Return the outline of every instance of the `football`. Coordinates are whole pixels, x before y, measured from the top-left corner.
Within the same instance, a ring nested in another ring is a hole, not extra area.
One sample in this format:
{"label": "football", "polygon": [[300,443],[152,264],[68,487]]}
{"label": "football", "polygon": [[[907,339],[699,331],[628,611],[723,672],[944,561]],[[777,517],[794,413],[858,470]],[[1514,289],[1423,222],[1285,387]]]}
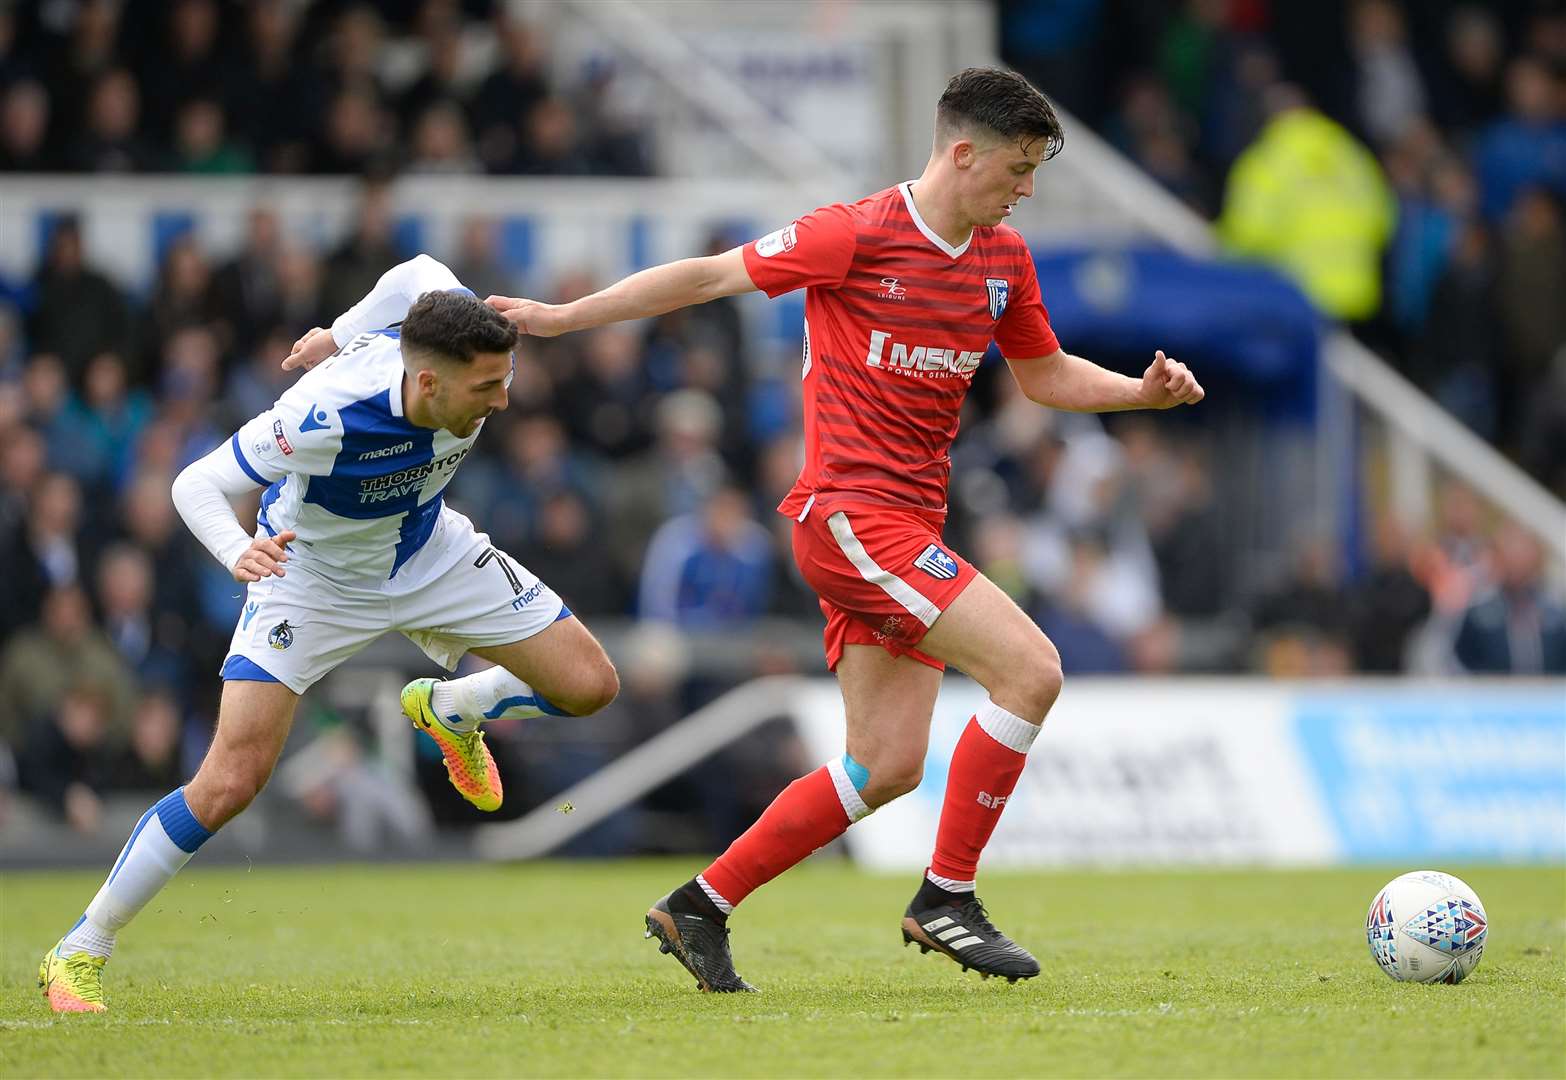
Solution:
{"label": "football", "polygon": [[1462,880],[1439,871],[1423,870],[1403,874],[1386,885],[1374,898],[1366,918],[1366,936],[1373,958],[1390,977],[1399,981],[1457,983],[1471,973],[1480,961],[1488,930],[1486,913],[1477,894]]}

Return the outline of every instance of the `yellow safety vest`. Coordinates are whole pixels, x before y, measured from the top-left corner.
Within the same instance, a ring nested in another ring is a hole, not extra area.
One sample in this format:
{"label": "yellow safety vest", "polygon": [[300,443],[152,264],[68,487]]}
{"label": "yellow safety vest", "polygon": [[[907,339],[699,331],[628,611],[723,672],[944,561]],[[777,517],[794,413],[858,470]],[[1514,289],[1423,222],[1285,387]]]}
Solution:
{"label": "yellow safety vest", "polygon": [[1299,108],[1280,113],[1266,125],[1257,139],[1240,155],[1229,175],[1218,230],[1226,249],[1273,264],[1295,279],[1315,304],[1326,313],[1344,320],[1360,320],[1375,314],[1381,304],[1380,255],[1391,236],[1397,213],[1395,200],[1373,155],[1342,127],[1314,110]]}

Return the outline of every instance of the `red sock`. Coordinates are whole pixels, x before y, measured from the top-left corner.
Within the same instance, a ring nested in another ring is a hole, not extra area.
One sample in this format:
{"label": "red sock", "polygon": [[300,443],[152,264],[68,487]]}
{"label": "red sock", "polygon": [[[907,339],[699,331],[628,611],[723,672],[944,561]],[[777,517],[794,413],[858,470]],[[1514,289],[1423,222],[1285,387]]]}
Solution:
{"label": "red sock", "polygon": [[1041,728],[987,701],[964,729],[952,756],[935,849],[927,875],[938,884],[952,891],[973,891],[978,861],[1021,774],[1029,747]]}
{"label": "red sock", "polygon": [[700,875],[700,879],[732,907],[756,889],[845,832],[849,825],[869,812],[840,762],[836,761],[794,781],[771,803],[758,820]]}

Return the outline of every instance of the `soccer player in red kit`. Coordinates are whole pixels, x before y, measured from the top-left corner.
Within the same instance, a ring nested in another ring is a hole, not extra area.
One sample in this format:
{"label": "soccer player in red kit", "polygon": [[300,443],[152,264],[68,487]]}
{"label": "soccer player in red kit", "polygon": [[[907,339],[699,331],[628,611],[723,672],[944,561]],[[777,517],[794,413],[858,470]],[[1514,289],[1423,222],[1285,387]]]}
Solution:
{"label": "soccer player in red kit", "polygon": [[1035,958],[994,927],[974,890],[978,861],[1063,681],[1058,652],[1041,630],[997,587],[942,541],[952,443],[965,393],[992,340],[1028,397],[1042,405],[1076,412],[1168,407],[1200,401],[1203,391],[1186,367],[1159,353],[1140,379],[1121,376],[1063,351],[1051,329],[1025,240],[1002,222],[1019,200],[1032,194],[1035,170],[1062,147],[1062,128],[1047,99],[1019,75],[995,69],[967,69],[951,79],[937,106],[933,154],[920,177],[853,203],[825,206],[740,249],[643,270],[589,297],[559,306],[494,296],[488,301],[528,334],[552,336],[759,289],[771,296],[807,289],[803,370],[805,465],[779,511],[793,519],[794,557],[826,616],[825,651],[846,703],[846,754],[787,786],[748,831],[701,873],[648,911],[646,929],[710,991],[752,990],[734,970],[728,944],[727,916],[746,896],[920,781],[942,669],[951,663],[984,686],[990,695],[956,744],[931,862],[903,918],[903,938],[983,973],[1015,980],[1039,974]]}

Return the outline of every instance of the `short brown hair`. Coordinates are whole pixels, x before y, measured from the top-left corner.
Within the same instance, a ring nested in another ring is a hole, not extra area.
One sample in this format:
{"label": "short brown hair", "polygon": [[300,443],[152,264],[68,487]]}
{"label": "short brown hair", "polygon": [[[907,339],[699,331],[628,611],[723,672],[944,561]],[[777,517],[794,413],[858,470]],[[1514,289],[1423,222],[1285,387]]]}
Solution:
{"label": "short brown hair", "polygon": [[1061,150],[1064,138],[1063,127],[1048,99],[1021,75],[997,68],[971,67],[960,72],[949,81],[938,102],[936,112],[936,134],[942,141],[976,127],[986,129],[1009,141],[1020,143],[1025,152],[1039,139],[1045,140],[1044,160],[1049,160]]}
{"label": "short brown hair", "polygon": [[459,291],[435,290],[423,294],[409,309],[400,327],[400,338],[404,346],[418,353],[466,364],[480,354],[509,353],[515,348],[520,336],[516,328],[499,313],[471,295]]}

